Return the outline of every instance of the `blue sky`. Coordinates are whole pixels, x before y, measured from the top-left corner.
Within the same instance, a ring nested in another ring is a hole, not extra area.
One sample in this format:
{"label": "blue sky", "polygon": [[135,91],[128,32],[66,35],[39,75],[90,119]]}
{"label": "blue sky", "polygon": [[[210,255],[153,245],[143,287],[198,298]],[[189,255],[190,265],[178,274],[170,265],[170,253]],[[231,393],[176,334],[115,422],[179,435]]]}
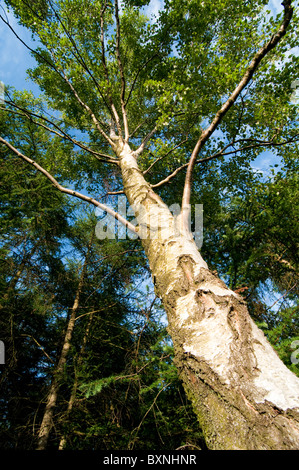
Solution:
{"label": "blue sky", "polygon": [[[30,81],[26,77],[26,70],[34,65],[34,59],[24,45],[17,39],[9,28],[0,19],[0,80],[6,85],[10,85],[21,90],[26,89],[30,89],[37,92],[37,87]],[[24,28],[19,25],[13,15],[6,11],[5,15],[1,7],[0,14],[7,20],[11,26],[26,43],[31,43],[31,34]]]}

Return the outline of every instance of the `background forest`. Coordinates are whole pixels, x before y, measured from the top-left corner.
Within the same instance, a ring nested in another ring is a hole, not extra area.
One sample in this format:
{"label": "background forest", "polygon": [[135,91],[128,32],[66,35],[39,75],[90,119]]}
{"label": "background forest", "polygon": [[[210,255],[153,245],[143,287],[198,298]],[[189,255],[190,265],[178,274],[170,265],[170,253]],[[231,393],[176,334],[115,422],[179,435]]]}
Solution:
{"label": "background forest", "polygon": [[[5,344],[5,364],[0,366],[0,448],[32,450],[37,447],[37,433],[45,414],[49,394],[56,398],[51,410],[51,429],[46,449],[91,450],[137,450],[204,449],[205,445],[198,422],[177,375],[165,314],[155,294],[147,261],[140,243],[135,239],[98,239],[95,229],[100,216],[98,212],[81,201],[55,191],[48,180],[6,147],[0,146],[0,340]],[[247,303],[252,317],[268,338],[285,364],[299,376],[298,282],[298,259],[299,207],[297,142],[277,147],[266,155],[274,162],[267,171],[258,170],[254,162],[261,149],[249,148],[234,161],[224,157],[214,160],[195,170],[193,204],[204,204],[202,255],[210,267],[217,272],[230,288],[243,296]],[[38,127],[21,113],[25,102],[31,101],[33,110],[42,107],[40,100],[27,92],[19,92],[8,86],[7,98],[18,105],[9,113],[0,108],[0,133],[19,142],[18,150],[36,159],[50,172],[55,163],[49,156],[53,150],[58,161],[61,157],[60,177],[78,189],[91,193],[112,206],[117,206],[118,179],[110,169],[95,159],[87,163],[84,149],[69,166],[64,163],[64,156],[72,153],[71,144],[52,137],[49,145],[49,133],[45,127]],[[174,183],[161,187],[160,194],[165,203],[177,200],[184,183],[184,174],[179,174]],[[95,176],[101,167],[101,178]],[[161,145],[161,154],[168,149]],[[165,170],[162,163],[160,174]]]}

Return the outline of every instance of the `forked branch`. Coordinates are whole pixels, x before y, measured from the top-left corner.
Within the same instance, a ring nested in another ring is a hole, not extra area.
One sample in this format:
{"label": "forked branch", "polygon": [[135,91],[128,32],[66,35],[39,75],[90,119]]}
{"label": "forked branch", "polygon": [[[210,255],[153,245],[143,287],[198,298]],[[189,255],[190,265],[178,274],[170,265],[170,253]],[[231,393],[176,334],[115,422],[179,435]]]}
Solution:
{"label": "forked branch", "polygon": [[91,71],[85,60],[80,52],[75,40],[62,20],[60,16],[54,7],[52,1],[48,0],[50,6],[56,18],[62,27],[66,35],[70,42],[72,47],[71,52],[73,56],[77,62],[87,73],[90,77],[94,83],[107,109],[111,112],[111,110],[100,87],[98,82]]}
{"label": "forked branch", "polygon": [[[114,150],[114,144],[107,135],[100,124],[94,113],[88,105],[82,100],[74,86],[69,79],[66,74],[64,70],[60,70],[55,64],[55,58],[53,52],[51,50],[53,61],[47,60],[46,56],[33,49],[24,41],[20,37],[9,23],[8,19],[7,21],[0,13],[0,18],[9,28],[21,43],[35,56],[39,58],[42,62],[46,64],[59,75],[60,78],[67,83],[71,90],[74,96],[78,102],[85,110],[90,116],[93,122],[97,129],[100,133]],[[120,131],[119,123],[119,119],[113,103],[110,102],[111,109],[117,121],[118,126]],[[85,69],[90,75],[89,69]],[[82,66],[83,63],[77,62]]]}

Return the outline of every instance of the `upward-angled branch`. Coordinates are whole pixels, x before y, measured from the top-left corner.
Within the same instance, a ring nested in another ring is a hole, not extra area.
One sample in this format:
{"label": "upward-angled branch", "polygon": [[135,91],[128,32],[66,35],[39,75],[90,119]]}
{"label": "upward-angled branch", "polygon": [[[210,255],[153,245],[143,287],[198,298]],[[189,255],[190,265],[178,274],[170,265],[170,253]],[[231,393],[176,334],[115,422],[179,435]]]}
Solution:
{"label": "upward-angled branch", "polygon": [[[1,14],[0,15],[1,20],[6,24],[21,43],[31,52],[37,57],[45,63],[58,74],[60,78],[66,82],[72,91],[75,97],[80,104],[88,113],[91,117],[93,122],[98,130],[101,134],[111,146],[113,150],[115,146],[112,140],[107,136],[105,132],[102,128],[98,120],[93,112],[90,108],[79,96],[73,85],[68,78],[65,72],[58,69],[53,62],[51,62],[45,57],[37,51],[33,49],[21,39],[19,35],[15,31],[9,23],[9,22],[5,20]],[[53,57],[53,50],[52,55]]]}
{"label": "upward-angled branch", "polygon": [[150,171],[154,165],[160,161],[165,158],[175,150],[188,141],[188,138],[182,141],[181,142],[171,149],[165,154],[156,159],[144,172],[143,170],[143,175],[144,175]]}
{"label": "upward-angled branch", "polygon": [[105,132],[102,128],[98,120],[93,112],[89,106],[81,99],[73,85],[70,81],[66,75],[64,71],[63,72],[64,79],[69,86],[73,93],[73,94],[79,103],[87,112],[90,116],[97,129],[100,133],[110,145],[113,149],[115,148],[115,144]]}
{"label": "upward-angled branch", "polygon": [[84,201],[92,204],[97,207],[106,212],[116,219],[126,227],[133,232],[136,233],[136,228],[133,224],[129,222],[123,217],[112,209],[104,204],[89,196],[87,196],[72,189],[66,188],[59,184],[57,180],[46,170],[32,159],[26,156],[20,152],[12,145],[7,141],[0,136],[0,142],[14,152],[20,158],[34,166],[35,168],[49,179],[53,185],[55,187],[61,192],[78,198]]}
{"label": "upward-angled branch", "polygon": [[107,6],[107,1],[105,0],[103,6],[101,7],[100,14],[101,41],[101,56],[103,69],[109,92],[109,101],[111,108],[113,116],[111,116],[115,122],[118,130],[119,136],[121,136],[121,127],[119,117],[112,99],[110,88],[110,82],[108,69],[106,59],[105,46],[104,23],[104,17]]}
{"label": "upward-angled branch", "polygon": [[104,71],[106,82],[109,83],[109,77],[107,65],[106,61],[105,46],[104,26],[104,16],[107,5],[107,2],[105,1],[103,6],[101,7],[100,16],[101,39],[101,58],[102,64]]}
{"label": "upward-angled branch", "polygon": [[291,5],[291,0],[284,0],[283,4],[284,8],[284,16],[283,21],[279,29],[263,47],[255,54],[244,75],[238,85],[227,100],[216,114],[210,126],[204,131],[203,131],[192,152],[187,169],[183,194],[182,203],[182,210],[184,214],[182,218],[183,226],[182,228],[186,228],[189,214],[189,206],[190,200],[192,175],[198,154],[206,142],[215,130],[223,118],[234,103],[242,91],[247,85],[249,83],[263,58],[273,49],[285,34],[293,14],[293,9]]}
{"label": "upward-angled branch", "polygon": [[[205,157],[201,159],[197,159],[195,163],[196,165],[198,164],[205,163],[211,160],[221,157],[232,155],[241,152],[257,148],[276,147],[285,145],[299,141],[299,134],[295,134],[294,136],[281,142],[274,142],[275,135],[268,141],[259,140],[250,138],[233,141],[224,146],[221,150],[211,155]],[[151,184],[151,188],[156,188],[170,182],[178,173],[187,168],[189,163],[186,163],[178,167],[164,179],[155,184]],[[243,146],[228,152],[225,152],[228,148],[235,144],[240,142],[255,142],[249,145]],[[156,163],[160,159],[157,159],[152,165]],[[148,172],[149,168],[145,171]]]}
{"label": "upward-angled branch", "polygon": [[120,53],[120,28],[119,15],[118,0],[115,0],[115,8],[116,30],[116,53],[121,80],[121,94],[120,96],[122,112],[124,128],[125,138],[126,143],[129,138],[128,120],[125,105],[125,95],[126,85],[124,73],[124,69]]}
{"label": "upward-angled branch", "polygon": [[125,102],[125,106],[126,106],[130,99],[133,92],[139,76],[141,72],[145,69],[152,60],[160,55],[162,57],[164,56],[163,55],[160,51],[161,47],[166,44],[165,43],[165,42],[169,36],[171,28],[172,28],[173,24],[171,22],[170,25],[166,28],[163,36],[165,39],[160,41],[158,46],[152,56],[149,57],[140,67],[137,71],[134,79],[133,80],[130,88]]}
{"label": "upward-angled branch", "polygon": [[134,155],[136,158],[143,152],[145,147],[147,143],[155,133],[157,130],[157,126],[155,126],[152,130],[144,139],[139,147],[139,148],[134,151]]}
{"label": "upward-angled branch", "polygon": [[129,91],[127,98],[125,102],[125,106],[126,106],[130,99],[137,81],[139,76],[143,69],[145,69],[147,66],[153,59],[159,55],[158,51],[157,53],[156,51],[145,63],[141,65],[141,67],[137,70],[136,74]]}

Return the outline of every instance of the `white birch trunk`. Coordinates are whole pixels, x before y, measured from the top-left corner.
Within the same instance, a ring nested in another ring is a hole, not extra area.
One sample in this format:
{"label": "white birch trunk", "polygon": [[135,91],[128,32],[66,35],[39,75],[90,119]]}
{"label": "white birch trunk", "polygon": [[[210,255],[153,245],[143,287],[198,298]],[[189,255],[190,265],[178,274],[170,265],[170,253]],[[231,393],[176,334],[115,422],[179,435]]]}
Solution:
{"label": "white birch trunk", "polygon": [[263,334],[257,327],[249,315],[245,303],[241,297],[231,290],[216,276],[211,272],[197,249],[195,242],[184,235],[178,235],[179,225],[163,202],[152,190],[139,169],[133,153],[127,144],[120,144],[117,153],[120,160],[125,192],[131,205],[135,206],[141,239],[149,261],[156,292],[161,299],[168,317],[169,327],[175,350],[175,362],[187,394],[192,403],[203,430],[208,447],[212,449],[299,449],[299,379],[284,365]]}

